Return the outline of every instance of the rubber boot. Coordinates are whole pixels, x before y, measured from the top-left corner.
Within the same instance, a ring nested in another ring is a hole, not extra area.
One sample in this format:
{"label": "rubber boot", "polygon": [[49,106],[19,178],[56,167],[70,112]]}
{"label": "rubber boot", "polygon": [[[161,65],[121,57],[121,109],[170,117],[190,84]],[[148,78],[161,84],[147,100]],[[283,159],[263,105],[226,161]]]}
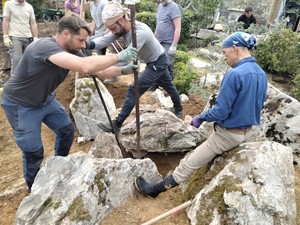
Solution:
{"label": "rubber boot", "polygon": [[173,175],[170,175],[166,177],[165,176],[164,180],[157,184],[151,184],[146,181],[142,176],[137,177],[135,180],[135,185],[136,187],[140,192],[148,197],[152,198],[156,198],[161,192],[164,192],[178,185],[178,183],[174,180]]}

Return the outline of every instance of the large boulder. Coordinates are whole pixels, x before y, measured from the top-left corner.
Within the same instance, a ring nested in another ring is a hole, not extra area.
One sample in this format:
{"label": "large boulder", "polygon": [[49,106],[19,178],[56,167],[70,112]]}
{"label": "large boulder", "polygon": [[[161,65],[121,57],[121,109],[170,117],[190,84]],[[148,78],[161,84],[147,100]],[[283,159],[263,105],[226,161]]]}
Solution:
{"label": "large boulder", "polygon": [[[200,136],[196,128],[178,118],[172,112],[162,109],[151,109],[147,108],[141,108],[140,113],[140,150],[141,156],[137,151],[137,144],[136,135],[137,131],[136,124],[136,119],[132,119],[123,124],[120,133],[120,141],[124,148],[132,154],[136,158],[145,156],[150,152],[185,152],[194,149],[199,143]],[[101,132],[93,142],[92,153],[95,156],[113,155],[119,157],[120,151],[115,138],[110,134]]]}
{"label": "large boulder", "polygon": [[[264,141],[266,142],[259,142],[245,143],[236,149],[231,153],[226,154],[217,158],[208,171],[201,173],[203,177],[199,176],[195,179],[207,181],[193,200],[193,204],[187,211],[189,217],[192,225],[201,224],[212,224],[216,225],[231,224],[245,224],[258,225],[263,224],[274,225],[278,224],[285,225],[296,225],[295,179],[294,174],[292,149],[275,142]],[[189,189],[189,186],[184,188]]]}
{"label": "large boulder", "polygon": [[[94,82],[92,78],[85,78],[76,80],[75,86],[76,94],[70,105],[70,108],[76,124],[76,126],[80,134],[88,140],[95,139],[101,129],[97,125],[97,123],[102,122],[107,122],[108,118],[102,101],[98,93]],[[117,110],[112,96],[102,82],[96,79],[107,109],[110,115]]]}
{"label": "large boulder", "polygon": [[115,208],[121,204],[125,199],[133,195],[136,190],[134,186],[134,177],[142,175],[152,182],[159,182],[161,178],[154,163],[149,159],[138,160],[128,159],[103,159],[95,158],[90,155],[77,153],[66,157],[49,157],[44,165],[39,172],[32,187],[32,191],[30,195],[24,198],[18,209],[16,216],[15,225],[21,225],[28,224],[33,225],[48,224],[46,225],[67,224],[79,224],[84,225],[99,224],[102,219]]}

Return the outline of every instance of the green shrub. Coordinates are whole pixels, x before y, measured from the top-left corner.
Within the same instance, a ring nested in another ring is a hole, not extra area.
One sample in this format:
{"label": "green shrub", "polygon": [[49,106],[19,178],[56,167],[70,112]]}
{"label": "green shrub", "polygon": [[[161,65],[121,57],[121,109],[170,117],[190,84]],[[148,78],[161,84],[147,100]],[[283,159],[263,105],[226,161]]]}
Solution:
{"label": "green shrub", "polygon": [[294,79],[294,83],[295,85],[293,89],[292,90],[293,97],[295,97],[299,102],[300,100],[300,73],[296,75]]}
{"label": "green shrub", "polygon": [[180,94],[188,94],[188,92],[190,88],[190,84],[191,84],[193,80],[197,79],[198,75],[195,70],[193,66],[188,64],[188,62],[191,58],[188,53],[183,52],[178,50],[176,54],[176,57],[174,63],[174,83],[176,87]]}
{"label": "green shrub", "polygon": [[143,11],[152,12],[156,12],[158,4],[157,2],[146,0],[141,0],[140,2],[135,5],[136,12],[145,12]]}
{"label": "green shrub", "polygon": [[37,21],[41,20],[42,18],[43,12],[42,14],[41,7],[42,9],[45,4],[46,4],[46,0],[28,0],[27,2],[32,5],[32,6],[34,10],[35,16]]}
{"label": "green shrub", "polygon": [[177,50],[184,51],[182,52],[187,52],[188,51],[188,47],[184,44],[178,44],[177,46]]}
{"label": "green shrub", "polygon": [[186,41],[190,36],[191,34],[196,32],[196,30],[193,30],[193,25],[192,27],[193,22],[195,19],[195,13],[192,11],[188,9],[182,9],[181,14],[181,28],[180,39],[180,43],[185,43],[185,39]]}
{"label": "green shrub", "polygon": [[146,12],[146,11],[144,12],[136,13],[136,18],[135,16],[136,20],[137,20],[146,24],[150,27],[153,32],[155,31],[156,25],[156,20],[155,13],[151,12]]}
{"label": "green shrub", "polygon": [[255,56],[258,63],[261,66],[266,70],[276,75],[287,76],[293,77],[299,72],[300,56],[299,58],[300,52],[300,39],[297,35],[297,33],[289,29],[285,29],[269,34],[265,39],[258,42],[258,49],[254,52],[254,56]]}
{"label": "green shrub", "polygon": [[176,53],[176,57],[174,63],[174,64],[177,63],[181,62],[185,64],[189,63],[188,62],[191,58],[191,57],[188,53],[178,50]]}

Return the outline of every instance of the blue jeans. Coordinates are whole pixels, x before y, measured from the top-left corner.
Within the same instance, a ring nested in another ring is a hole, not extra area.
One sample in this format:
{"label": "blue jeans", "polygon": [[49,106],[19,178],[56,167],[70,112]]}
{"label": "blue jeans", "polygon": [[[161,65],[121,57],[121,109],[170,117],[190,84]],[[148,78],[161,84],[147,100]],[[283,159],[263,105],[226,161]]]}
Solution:
{"label": "blue jeans", "polygon": [[41,129],[42,123],[46,124],[49,128],[55,132],[56,136],[55,145],[54,144],[55,155],[60,156],[67,156],[73,142],[74,136],[74,128],[67,112],[63,106],[55,99],[55,95],[51,94],[43,105],[44,106],[32,108],[11,102],[2,95],[2,105],[8,120],[13,130],[15,140],[18,146],[22,150],[23,164],[23,174],[28,187],[30,191],[36,175],[44,157],[44,150],[41,137]]}
{"label": "blue jeans", "polygon": [[[143,95],[147,91],[149,87],[155,83],[164,88],[170,96],[176,111],[182,111],[182,107],[180,97],[178,92],[175,86],[172,82],[168,69],[169,60],[165,52],[156,61],[152,63],[148,63],[143,73],[139,76],[138,81],[139,93],[139,97]],[[119,124],[123,124],[126,118],[128,117],[135,105],[135,93],[134,84],[130,84],[128,89],[126,98],[122,108],[116,120]]]}

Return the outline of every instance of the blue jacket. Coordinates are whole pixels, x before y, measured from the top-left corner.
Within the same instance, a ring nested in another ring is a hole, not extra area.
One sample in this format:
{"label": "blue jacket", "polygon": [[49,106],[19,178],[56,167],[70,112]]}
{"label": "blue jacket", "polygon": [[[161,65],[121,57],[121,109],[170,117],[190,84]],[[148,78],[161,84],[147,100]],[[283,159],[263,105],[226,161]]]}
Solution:
{"label": "blue jacket", "polygon": [[241,60],[237,63],[234,66],[224,77],[214,106],[198,116],[199,119],[210,122],[216,121],[218,125],[227,128],[246,128],[251,126],[260,124],[260,117],[262,108],[266,97],[267,87],[267,77],[265,73],[257,63],[254,57],[248,57]]}

